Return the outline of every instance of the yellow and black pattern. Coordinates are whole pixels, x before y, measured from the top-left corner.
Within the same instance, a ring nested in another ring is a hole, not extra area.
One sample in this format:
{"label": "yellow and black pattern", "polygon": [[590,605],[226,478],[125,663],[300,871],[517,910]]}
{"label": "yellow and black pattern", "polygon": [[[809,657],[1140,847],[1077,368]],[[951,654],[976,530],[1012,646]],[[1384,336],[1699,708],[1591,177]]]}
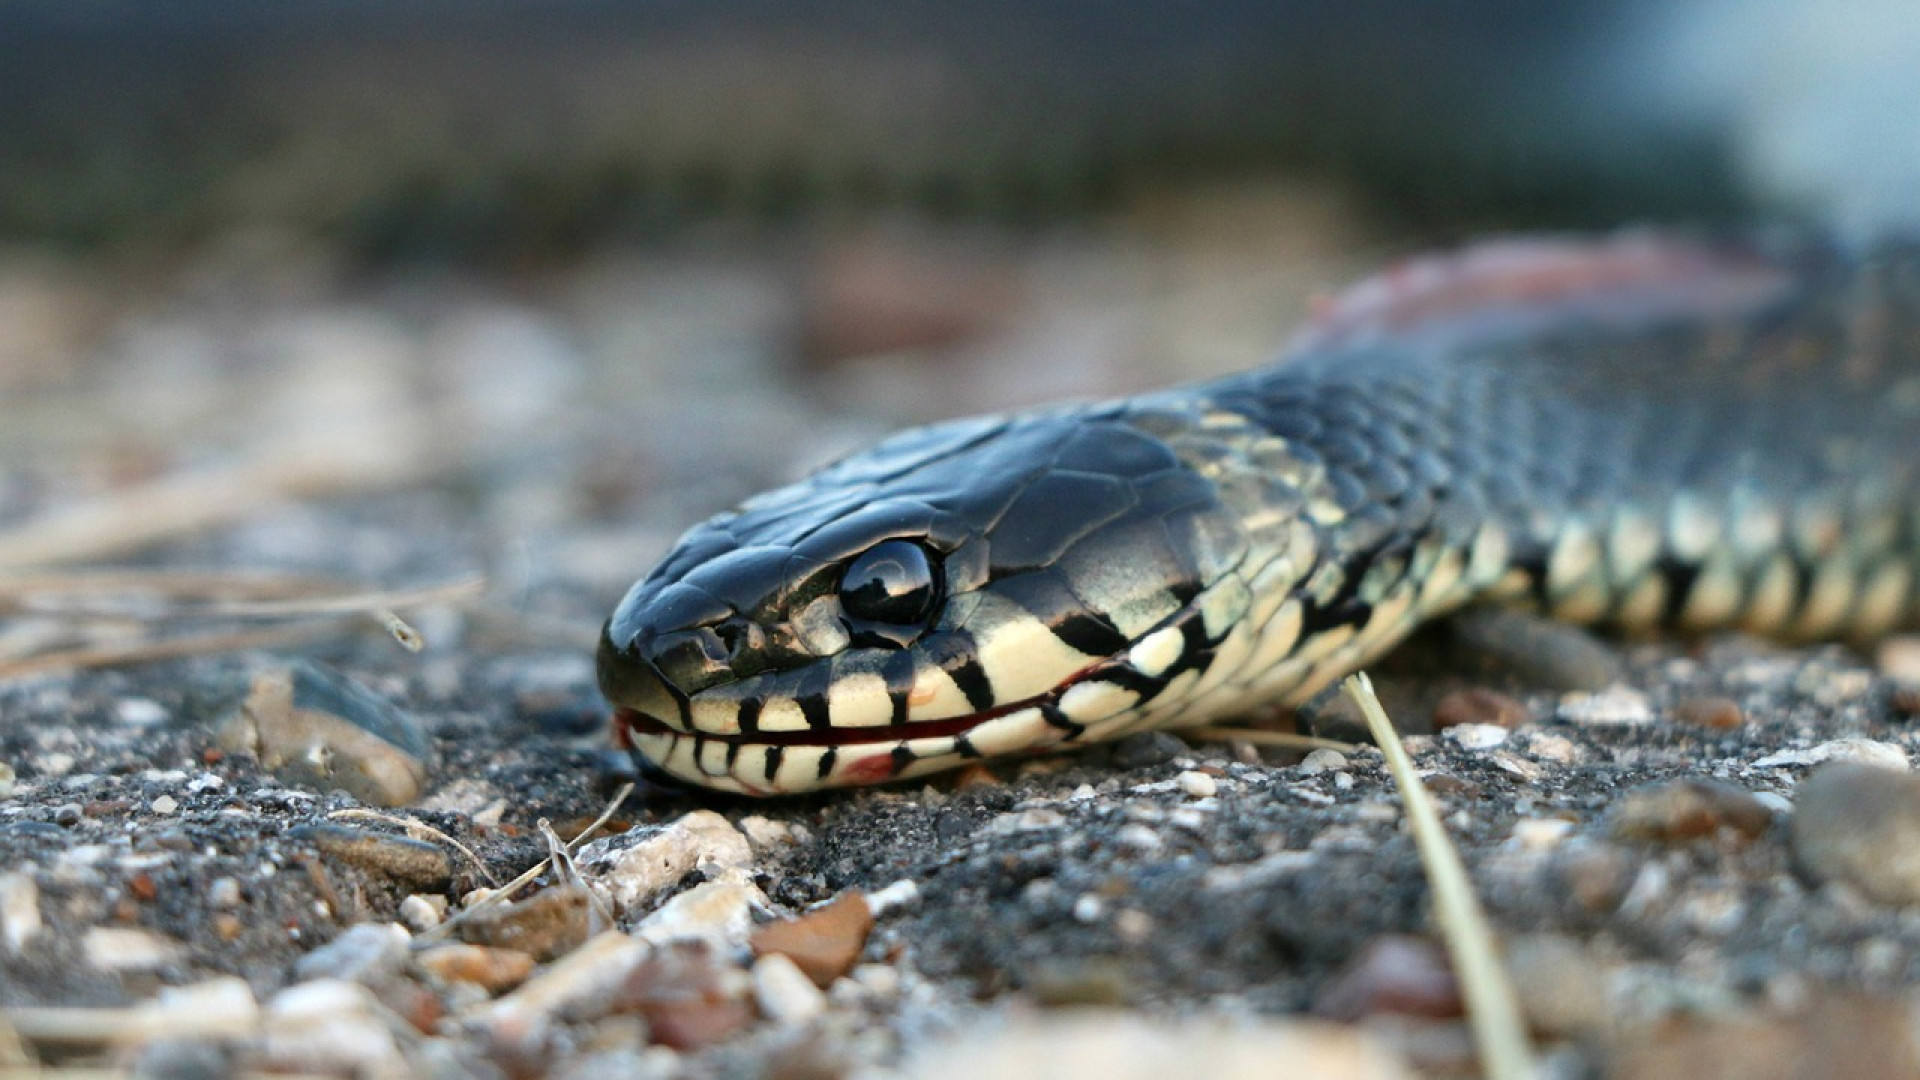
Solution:
{"label": "yellow and black pattern", "polygon": [[1521,603],[1571,621],[1630,629],[1737,627],[1794,638],[1868,635],[1915,621],[1920,451],[1920,247],[1890,244],[1857,257],[1813,245],[1731,247],[1625,237],[1593,244],[1515,242],[1405,266],[1348,293],[1272,368],[1131,400],[944,424],[905,433],[698,527],[619,604],[603,635],[599,670],[622,736],[645,762],[694,784],[761,795],[915,776],[975,760],[1208,721],[1265,702],[1298,702],[1391,646],[1423,621],[1470,602]]}

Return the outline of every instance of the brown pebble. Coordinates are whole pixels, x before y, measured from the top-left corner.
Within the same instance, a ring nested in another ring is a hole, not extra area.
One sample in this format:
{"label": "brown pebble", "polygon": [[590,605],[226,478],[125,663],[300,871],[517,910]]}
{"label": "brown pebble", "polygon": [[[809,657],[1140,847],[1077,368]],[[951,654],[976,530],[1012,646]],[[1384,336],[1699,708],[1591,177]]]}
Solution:
{"label": "brown pebble", "polygon": [[1742,844],[1763,835],[1771,826],[1772,814],[1765,804],[1743,789],[1722,782],[1698,778],[1685,778],[1634,789],[1616,803],[1610,815],[1611,832],[1616,838],[1657,843],[1676,844],[1723,835]]}
{"label": "brown pebble", "polygon": [[1512,697],[1484,688],[1469,688],[1448,693],[1436,705],[1433,715],[1433,729],[1437,731],[1464,724],[1489,724],[1511,729],[1531,722],[1531,715],[1525,705]]}
{"label": "brown pebble", "polygon": [[752,1021],[755,1012],[747,997],[751,982],[743,970],[721,963],[703,943],[686,943],[658,949],[636,967],[610,999],[613,1012],[637,1013],[647,1020],[650,1041],[681,1051],[691,1051],[723,1041]]}
{"label": "brown pebble", "polygon": [[222,941],[231,942],[237,940],[244,931],[244,924],[241,919],[230,913],[221,912],[212,916],[211,925],[215,933]]}
{"label": "brown pebble", "polygon": [[566,954],[584,943],[589,935],[592,908],[590,894],[579,885],[561,885],[545,889],[524,900],[477,911],[459,923],[459,934],[467,943],[521,951],[543,961]]}
{"label": "brown pebble", "polygon": [[823,989],[851,969],[858,959],[873,925],[872,912],[863,894],[852,890],[825,906],[788,921],[769,924],[755,930],[750,943],[755,956],[776,952],[786,956]]}
{"label": "brown pebble", "polygon": [[416,956],[416,962],[435,978],[444,983],[464,982],[480,986],[492,994],[498,994],[523,982],[537,963],[532,955],[515,949],[496,948],[462,943],[445,943],[425,950]]}
{"label": "brown pebble", "polygon": [[1892,690],[1889,697],[1889,706],[1897,713],[1906,717],[1920,716],[1920,685],[1906,684],[1898,684]]}
{"label": "brown pebble", "polygon": [[143,902],[152,902],[157,898],[159,890],[157,885],[151,875],[143,871],[135,874],[128,881],[129,891],[137,898]]}
{"label": "brown pebble", "polygon": [[1613,911],[1623,901],[1639,870],[1639,860],[1626,850],[1610,845],[1580,843],[1563,846],[1554,865],[1563,893],[1579,910],[1589,914],[1602,914]]}
{"label": "brown pebble", "polygon": [[1424,939],[1398,935],[1374,937],[1342,972],[1335,976],[1313,1004],[1314,1014],[1347,1022],[1381,1014],[1444,1018],[1459,1017],[1463,1011],[1458,985],[1445,954],[1439,946]]}
{"label": "brown pebble", "polygon": [[290,837],[307,842],[323,854],[368,872],[391,880],[413,891],[443,888],[451,878],[451,863],[446,853],[436,845],[407,837],[369,831],[331,823],[318,823],[298,827],[289,833]]}
{"label": "brown pebble", "polygon": [[1789,831],[1796,863],[1815,881],[1846,881],[1867,896],[1882,903],[1902,905],[1920,903],[1920,778],[1903,770],[1854,762],[1833,762],[1820,766],[1798,786]]}
{"label": "brown pebble", "polygon": [[1425,785],[1433,794],[1470,800],[1479,798],[1482,790],[1479,785],[1460,777],[1447,773],[1437,773],[1431,776],[1423,778]]}
{"label": "brown pebble", "polygon": [[1742,726],[1745,722],[1745,717],[1738,703],[1729,698],[1716,696],[1690,697],[1678,703],[1674,709],[1675,718],[1684,724],[1695,727],[1719,730],[1727,730]]}
{"label": "brown pebble", "polygon": [[1642,1037],[1622,1042],[1619,1059],[1608,1075],[1616,1080],[1702,1080],[1719,1077],[1739,1077],[1743,1080],[1795,1080],[1828,1076],[1850,1080],[1909,1080],[1920,1073],[1920,1060],[1905,1006],[1899,1001],[1838,994],[1821,995],[1797,1015],[1784,1017],[1759,1015],[1719,1019],[1694,1016],[1675,1021]]}

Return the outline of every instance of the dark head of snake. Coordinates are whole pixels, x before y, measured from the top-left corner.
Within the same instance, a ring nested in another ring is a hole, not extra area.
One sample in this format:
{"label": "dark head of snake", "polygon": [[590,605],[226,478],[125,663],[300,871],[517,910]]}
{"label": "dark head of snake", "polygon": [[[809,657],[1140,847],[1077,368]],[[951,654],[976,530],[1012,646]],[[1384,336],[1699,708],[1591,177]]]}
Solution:
{"label": "dark head of snake", "polygon": [[1265,702],[1297,702],[1387,648],[1423,620],[1469,601],[1508,600],[1585,623],[1731,625],[1809,637],[1903,621],[1911,605],[1914,327],[1892,331],[1920,302],[1910,255],[1856,268],[1628,237],[1594,245],[1510,245],[1411,268],[1353,291],[1275,368],[1123,401],[943,424],[907,432],[698,526],[618,604],[602,635],[598,671],[621,737],[644,760],[692,784],[770,795],[913,776],[980,759],[1207,721]]}

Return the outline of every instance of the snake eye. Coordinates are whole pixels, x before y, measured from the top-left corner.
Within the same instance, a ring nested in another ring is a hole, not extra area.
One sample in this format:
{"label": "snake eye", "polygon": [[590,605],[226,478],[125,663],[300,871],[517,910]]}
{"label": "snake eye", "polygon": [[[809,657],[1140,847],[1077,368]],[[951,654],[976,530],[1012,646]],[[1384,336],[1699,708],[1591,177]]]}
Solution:
{"label": "snake eye", "polygon": [[839,595],[844,610],[851,618],[893,626],[906,626],[923,622],[933,609],[939,589],[935,568],[925,549],[914,542],[894,539],[881,542],[855,558],[847,567],[841,579]]}

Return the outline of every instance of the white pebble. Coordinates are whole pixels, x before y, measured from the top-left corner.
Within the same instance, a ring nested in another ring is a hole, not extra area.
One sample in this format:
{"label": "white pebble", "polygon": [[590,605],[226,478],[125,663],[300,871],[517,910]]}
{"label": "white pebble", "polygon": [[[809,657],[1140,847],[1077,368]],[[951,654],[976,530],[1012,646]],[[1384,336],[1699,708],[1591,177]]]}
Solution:
{"label": "white pebble", "polygon": [[913,906],[921,898],[918,883],[911,879],[901,879],[866,895],[866,900],[870,913],[876,919],[887,913]]}
{"label": "white pebble", "polygon": [[1501,725],[1478,723],[1462,723],[1445,729],[1444,737],[1463,749],[1472,750],[1486,750],[1504,745],[1510,737],[1510,731]]}
{"label": "white pebble", "polygon": [[[403,899],[399,905],[398,914],[402,922],[415,933],[422,933],[438,925],[443,920],[445,900],[441,897],[427,897],[417,894],[412,894]],[[440,905],[436,906],[432,900],[440,900]]]}
{"label": "white pebble", "polygon": [[1105,905],[1101,898],[1092,894],[1083,894],[1075,902],[1072,913],[1074,918],[1081,923],[1090,924],[1100,921],[1104,915]]}
{"label": "white pebble", "polygon": [[754,996],[762,1014],[777,1023],[793,1025],[807,1022],[823,1012],[827,1004],[826,997],[789,957],[778,953],[767,953],[755,962],[751,971]]}
{"label": "white pebble", "polygon": [[1313,750],[1306,755],[1296,768],[1305,775],[1315,775],[1326,772],[1344,769],[1348,766],[1348,760],[1345,755],[1330,749],[1322,748]]}
{"label": "white pebble", "polygon": [[237,880],[231,877],[220,877],[208,884],[207,898],[210,906],[217,909],[231,909],[239,906],[242,899],[241,889]]}
{"label": "white pebble", "polygon": [[1217,794],[1218,786],[1214,777],[1209,774],[1197,771],[1184,771],[1177,775],[1176,780],[1181,790],[1187,795],[1194,798],[1208,798]]}
{"label": "white pebble", "polygon": [[1774,753],[1753,762],[1754,768],[1777,768],[1789,766],[1809,766],[1832,760],[1855,761],[1867,764],[1883,765],[1904,770],[1909,768],[1909,759],[1905,750],[1896,744],[1861,738],[1841,738],[1827,741],[1808,748]]}
{"label": "white pebble", "polygon": [[10,952],[18,953],[43,929],[37,885],[30,873],[13,872],[0,876],[0,936]]}
{"label": "white pebble", "polygon": [[1562,818],[1527,818],[1514,823],[1510,838],[1510,845],[1524,851],[1543,852],[1554,848],[1573,831],[1573,823]]}
{"label": "white pebble", "polygon": [[116,719],[121,724],[134,727],[151,727],[164,722],[168,717],[167,711],[158,702],[144,698],[128,698],[117,702],[115,708]]}
{"label": "white pebble", "polygon": [[160,815],[170,815],[176,812],[179,804],[171,795],[162,795],[152,801],[150,805],[153,812]]}

